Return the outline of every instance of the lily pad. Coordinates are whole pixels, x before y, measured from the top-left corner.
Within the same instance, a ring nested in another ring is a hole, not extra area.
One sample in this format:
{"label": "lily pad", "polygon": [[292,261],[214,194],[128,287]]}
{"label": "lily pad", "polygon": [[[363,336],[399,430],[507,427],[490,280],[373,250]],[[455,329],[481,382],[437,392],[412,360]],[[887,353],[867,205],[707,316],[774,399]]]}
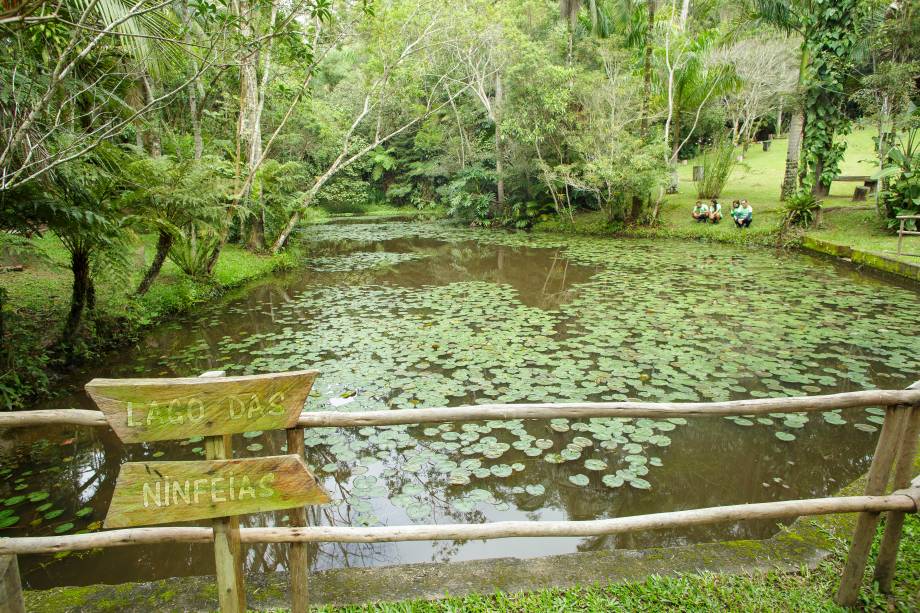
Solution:
{"label": "lily pad", "polygon": [[0,518],[0,529],[8,528],[16,525],[20,521],[20,517],[13,515]]}
{"label": "lily pad", "polygon": [[587,459],[584,464],[586,469],[593,471],[602,471],[607,469],[607,463],[601,460],[595,459]]}

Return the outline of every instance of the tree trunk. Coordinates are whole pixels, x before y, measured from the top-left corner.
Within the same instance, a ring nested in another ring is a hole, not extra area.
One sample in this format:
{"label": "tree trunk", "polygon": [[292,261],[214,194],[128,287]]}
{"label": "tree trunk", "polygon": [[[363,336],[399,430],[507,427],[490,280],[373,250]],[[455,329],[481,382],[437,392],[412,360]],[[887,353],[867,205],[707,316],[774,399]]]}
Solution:
{"label": "tree trunk", "polygon": [[638,195],[633,195],[631,201],[631,207],[628,221],[635,223],[639,223],[644,203],[644,199]]}
{"label": "tree trunk", "polygon": [[[878,117],[878,150],[879,172],[883,170],[885,161],[888,154],[888,146],[885,136],[885,127],[889,112],[889,107],[888,96],[884,95]],[[887,189],[888,185],[887,178],[881,178],[877,184],[875,190],[876,211],[881,215],[880,194]]]}
{"label": "tree trunk", "polygon": [[500,75],[497,75],[495,82],[495,92],[493,108],[494,110],[495,132],[495,156],[497,188],[496,200],[497,208],[496,212],[500,215],[504,215],[504,201],[505,197],[504,188],[503,163],[502,164],[503,150],[501,124],[502,84]]}
{"label": "tree trunk", "polygon": [[824,158],[819,158],[815,160],[814,170],[815,176],[815,182],[812,189],[812,194],[817,197],[824,197],[828,195],[830,185],[823,182],[821,177],[823,173],[825,164],[824,162]]}
{"label": "tree trunk", "polygon": [[791,116],[786,157],[784,177],[781,190],[781,200],[785,200],[796,191],[798,186],[799,158],[804,121],[804,117],[801,109],[796,109]]}
{"label": "tree trunk", "polygon": [[[194,160],[201,160],[203,153],[203,141],[201,129],[201,118],[199,112],[199,103],[198,96],[199,78],[197,75],[199,68],[197,60],[194,55],[191,55],[191,61],[190,70],[192,78],[188,85],[189,107],[191,127],[192,127],[194,146]],[[183,19],[185,31],[184,39],[187,46],[191,46],[191,19],[187,0],[182,4],[183,14]]]}
{"label": "tree trunk", "polygon": [[775,132],[774,137],[778,137],[782,134],[782,130],[783,110],[780,106],[777,111],[777,115],[775,127]]}
{"label": "tree trunk", "polygon": [[[261,121],[261,111],[257,59],[256,51],[249,51],[240,61],[240,104],[239,137],[246,163],[247,176],[254,172],[262,154]],[[260,202],[252,203],[254,215],[249,231],[248,245],[252,249],[261,251],[265,247],[263,218],[264,212]],[[239,9],[242,21],[241,33],[246,40],[253,39],[254,33],[251,20],[255,18],[248,12],[256,10],[251,6],[247,7],[245,2],[241,2]],[[245,199],[249,198],[251,190],[247,190],[239,196]],[[253,183],[248,181],[248,186]]]}
{"label": "tree trunk", "polygon": [[158,275],[172,245],[173,241],[173,236],[161,228],[159,232],[155,255],[153,260],[140,283],[135,293],[138,297],[144,295],[148,290]]}
{"label": "tree trunk", "polygon": [[259,252],[265,250],[264,221],[264,216],[265,212],[260,200],[255,203],[255,209],[250,228],[248,243],[248,248],[253,251]]}
{"label": "tree trunk", "polygon": [[682,132],[682,127],[681,122],[682,118],[682,114],[679,108],[675,108],[672,129],[672,162],[677,163],[680,148]]}
{"label": "tree trunk", "polygon": [[272,254],[274,255],[280,252],[284,247],[291,233],[296,227],[300,219],[300,215],[299,211],[295,211],[292,215],[287,224],[273,245],[272,250]]}
{"label": "tree trunk", "polygon": [[[785,200],[798,189],[799,179],[799,158],[803,137],[805,118],[801,100],[797,99],[791,116],[784,177],[781,189],[781,200]],[[800,50],[800,63],[797,84],[797,93],[801,95],[805,84],[806,72],[809,62],[809,52],[803,40]]]}
{"label": "tree trunk", "polygon": [[212,252],[209,257],[206,270],[208,276],[210,277],[213,273],[214,268],[218,260],[222,249],[225,243],[225,240],[219,240],[216,244]]}
{"label": "tree trunk", "polygon": [[[158,110],[152,110],[149,115],[149,122],[151,126],[146,135],[147,147],[151,156],[155,157],[159,157],[162,152],[160,129],[160,114]],[[142,82],[147,105],[153,104],[156,98],[153,88],[153,84],[150,79],[149,75],[145,73],[142,78]]]}
{"label": "tree trunk", "polygon": [[642,102],[640,132],[643,139],[648,138],[649,113],[651,101],[651,87],[652,61],[654,24],[656,8],[656,0],[647,0],[647,4],[648,12],[647,16],[648,22],[646,27],[643,72],[643,98]]}
{"label": "tree trunk", "polygon": [[71,302],[68,316],[62,334],[62,340],[66,345],[71,345],[80,328],[90,286],[90,274],[89,253],[81,249],[71,252],[71,269],[73,277]]}
{"label": "tree trunk", "polygon": [[672,153],[670,163],[670,179],[667,194],[676,194],[679,190],[679,178],[677,166],[681,140],[681,113],[679,109],[675,107],[672,129]]}

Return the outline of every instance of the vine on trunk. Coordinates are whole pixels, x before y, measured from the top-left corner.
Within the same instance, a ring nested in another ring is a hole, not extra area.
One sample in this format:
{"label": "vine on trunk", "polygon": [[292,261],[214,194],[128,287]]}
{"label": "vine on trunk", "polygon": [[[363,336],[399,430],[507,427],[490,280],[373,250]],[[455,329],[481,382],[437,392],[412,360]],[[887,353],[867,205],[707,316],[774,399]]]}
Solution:
{"label": "vine on trunk", "polygon": [[846,113],[847,94],[845,88],[848,73],[852,74],[854,66],[854,51],[860,43],[860,31],[869,11],[868,0],[814,0],[805,46],[812,61],[808,64],[804,97],[805,121],[802,146],[803,184],[817,195],[826,195],[830,184],[839,171],[839,164],[845,152],[846,144],[834,138],[848,134],[852,122]]}

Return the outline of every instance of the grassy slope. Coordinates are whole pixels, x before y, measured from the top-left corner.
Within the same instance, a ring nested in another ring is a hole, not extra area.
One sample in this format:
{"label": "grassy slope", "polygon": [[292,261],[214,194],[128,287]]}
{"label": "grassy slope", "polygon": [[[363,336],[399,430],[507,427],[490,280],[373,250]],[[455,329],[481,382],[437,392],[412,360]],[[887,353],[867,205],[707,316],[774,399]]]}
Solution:
{"label": "grassy slope", "polygon": [[[136,317],[146,322],[183,309],[212,295],[214,291],[234,286],[267,273],[283,264],[285,259],[252,254],[234,245],[227,245],[216,264],[213,283],[196,282],[188,278],[168,259],[164,265],[159,277],[146,295],[140,299],[131,298],[126,290],[135,288],[154,253],[156,236],[148,235],[142,237],[131,256],[129,270],[122,275],[107,271],[96,276],[97,308],[106,315]],[[26,310],[36,314],[46,322],[62,322],[68,308],[72,279],[67,251],[56,237],[49,235],[44,238],[31,241],[36,254],[23,257],[26,271],[0,274],[0,285],[9,291],[11,309]],[[51,325],[49,333],[59,326]]]}
{"label": "grassy slope", "polygon": [[[662,206],[660,227],[654,230],[639,228],[628,230],[630,234],[698,238],[732,242],[751,242],[775,244],[775,235],[782,215],[783,203],[778,199],[784,170],[787,141],[783,138],[776,141],[767,153],[757,144],[750,148],[743,163],[735,167],[720,198],[726,215],[732,200],[747,198],[756,212],[752,229],[741,231],[725,220],[719,225],[700,225],[691,219],[690,212],[696,199],[696,185],[691,181],[693,161],[679,167],[679,193],[666,198]],[[874,206],[874,196],[864,203],[853,203],[852,198],[853,190],[859,183],[833,183],[830,196],[825,202],[825,207],[845,207],[825,214],[821,227],[809,231],[808,235],[856,248],[895,257],[897,237],[884,229],[873,210],[858,210],[854,207]],[[847,151],[841,167],[841,175],[871,175],[876,171],[871,128],[857,128],[847,138]],[[589,213],[578,217],[574,231],[581,233],[608,233],[600,213]],[[907,237],[907,252],[920,253],[920,242]],[[537,229],[572,231],[557,223],[541,224]],[[920,263],[920,258],[903,256],[902,261]]]}

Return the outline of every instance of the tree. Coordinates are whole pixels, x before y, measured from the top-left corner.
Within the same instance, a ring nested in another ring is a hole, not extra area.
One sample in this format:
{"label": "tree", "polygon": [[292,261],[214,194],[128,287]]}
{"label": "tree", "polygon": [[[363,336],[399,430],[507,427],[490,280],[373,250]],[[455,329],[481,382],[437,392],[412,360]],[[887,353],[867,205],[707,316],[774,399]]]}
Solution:
{"label": "tree", "polygon": [[[655,51],[659,65],[658,76],[658,86],[667,108],[663,137],[670,151],[668,161],[672,169],[669,191],[673,193],[677,188],[677,164],[680,152],[694,134],[703,109],[721,96],[736,89],[739,85],[739,79],[732,64],[720,60],[717,51],[720,41],[718,32],[710,30],[693,33],[684,32],[679,26],[672,6],[672,15],[664,26],[665,30],[663,45]],[[687,114],[693,118],[688,130],[685,123]]]}
{"label": "tree", "polygon": [[[360,101],[351,113],[351,123],[343,130],[339,153],[305,191],[301,207],[293,212],[273,244],[272,252],[277,253],[284,247],[304,211],[331,178],[381,145],[418,124],[428,116],[446,106],[465,91],[469,85],[459,79],[460,67],[454,58],[446,58],[438,52],[447,47],[447,42],[439,35],[446,29],[444,10],[420,3],[414,6],[396,5],[364,26],[372,30],[367,37],[374,43],[363,48],[364,59],[361,72],[355,72],[358,83],[346,82],[357,86],[357,91],[351,92],[350,99]],[[358,138],[359,130],[366,130],[366,137]]]}
{"label": "tree", "polygon": [[799,172],[799,159],[804,123],[804,111],[802,103],[803,90],[805,83],[807,67],[809,63],[808,37],[813,34],[809,16],[813,9],[811,0],[752,0],[753,13],[761,22],[774,27],[788,34],[801,36],[799,48],[799,64],[795,98],[789,128],[784,176],[781,191],[781,201],[798,190]]}
{"label": "tree", "polygon": [[815,0],[815,35],[809,38],[809,54],[812,60],[808,68],[808,84],[804,98],[805,123],[803,134],[803,166],[804,182],[816,196],[826,196],[831,182],[837,173],[847,145],[836,138],[848,133],[851,123],[846,106],[848,101],[847,82],[855,64],[854,55],[861,42],[861,34],[870,14],[869,0],[843,0],[832,3],[828,0]]}
{"label": "tree", "polygon": [[796,77],[794,61],[789,50],[789,41],[783,38],[765,38],[761,33],[755,38],[745,38],[721,50],[716,54],[722,61],[732,64],[740,82],[739,88],[726,94],[723,98],[732,123],[734,145],[743,144],[746,149],[759,120],[781,104],[781,100],[792,94],[795,87]]}
{"label": "tree", "polygon": [[504,42],[503,29],[507,26],[502,23],[502,16],[487,3],[478,2],[464,8],[470,12],[461,17],[457,24],[463,30],[456,35],[455,52],[458,60],[463,66],[464,75],[458,86],[468,90],[486,113],[487,118],[494,126],[494,147],[496,192],[494,218],[503,215],[505,204],[505,192],[503,166],[504,150],[502,129],[503,107],[504,103],[502,75],[506,69],[507,59],[511,51]]}
{"label": "tree", "polygon": [[[164,105],[186,87],[187,80],[154,94],[151,88],[136,108],[127,109],[123,102],[126,87],[143,82],[156,48],[158,57],[174,59],[185,51],[168,14],[169,2],[157,0],[103,0],[93,1],[69,0],[52,6],[30,2],[19,3],[0,24],[5,41],[14,49],[0,60],[0,77],[9,87],[9,96],[0,105],[0,169],[0,191],[10,190],[48,174],[62,164],[78,159]],[[202,66],[210,66],[213,47],[206,38],[200,49]]]}
{"label": "tree", "polygon": [[207,158],[199,159],[169,155],[156,157],[143,157],[124,165],[124,172],[130,179],[130,184],[123,198],[124,206],[143,220],[144,226],[155,229],[158,237],[154,257],[137,288],[134,294],[143,296],[151,287],[176,240],[181,238],[196,224],[219,224],[224,209],[223,202],[229,191],[229,169],[217,159]]}
{"label": "tree", "polygon": [[[867,34],[864,30],[872,11],[869,0],[751,0],[758,18],[788,33],[795,33],[801,37],[798,87],[798,102],[792,116],[785,172],[781,195],[783,200],[796,190],[799,177],[806,181],[816,195],[825,195],[844,152],[845,144],[834,139],[847,131],[850,123],[846,113],[846,80],[853,67],[854,54]],[[801,172],[799,168],[799,147],[804,151]]]}
{"label": "tree", "polygon": [[126,218],[118,206],[120,186],[120,179],[117,173],[120,157],[114,150],[102,150],[91,156],[85,157],[79,162],[59,165],[50,186],[53,205],[45,208],[47,216],[44,220],[47,225],[60,239],[69,253],[73,278],[70,308],[60,337],[68,352],[69,358],[73,358],[75,344],[82,325],[85,311],[94,309],[96,299],[92,268],[108,265],[109,273],[124,265],[123,255],[127,237]]}

